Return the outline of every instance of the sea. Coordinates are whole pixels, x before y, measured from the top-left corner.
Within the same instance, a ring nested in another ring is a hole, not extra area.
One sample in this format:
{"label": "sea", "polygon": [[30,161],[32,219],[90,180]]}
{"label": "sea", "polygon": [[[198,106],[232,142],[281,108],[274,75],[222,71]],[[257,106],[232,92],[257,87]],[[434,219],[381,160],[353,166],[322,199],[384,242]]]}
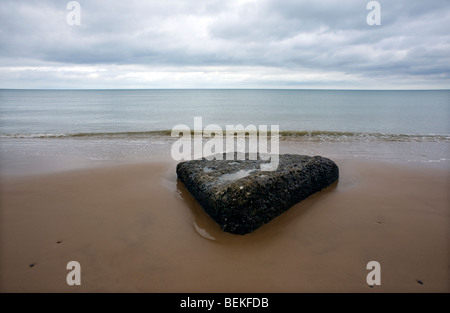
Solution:
{"label": "sea", "polygon": [[410,90],[404,91],[372,90],[336,90],[236,89],[88,90],[18,90],[0,89],[0,174],[31,174],[49,171],[67,170],[87,166],[171,158],[170,149],[176,139],[171,137],[171,130],[182,124],[194,129],[194,118],[201,117],[203,128],[209,125],[217,125],[224,129],[229,125],[266,125],[270,131],[272,125],[279,126],[281,147],[280,152],[324,155],[341,158],[375,159],[407,162],[436,163],[444,168],[450,168],[450,90]]}

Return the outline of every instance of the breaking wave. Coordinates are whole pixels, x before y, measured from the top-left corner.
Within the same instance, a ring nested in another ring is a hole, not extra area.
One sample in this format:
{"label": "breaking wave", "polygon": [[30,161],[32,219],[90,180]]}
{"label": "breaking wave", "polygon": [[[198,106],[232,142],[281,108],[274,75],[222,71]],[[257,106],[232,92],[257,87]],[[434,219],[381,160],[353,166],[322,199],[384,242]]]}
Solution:
{"label": "breaking wave", "polygon": [[[381,141],[404,142],[450,142],[450,135],[444,135],[428,134],[424,135],[416,134],[400,134],[378,133],[351,132],[329,131],[279,131],[279,137],[281,141],[301,141],[324,142],[359,141]],[[10,138],[51,139],[60,139],[62,138],[71,139],[150,139],[156,137],[160,139],[164,138],[171,139],[172,130],[158,130],[156,131],[118,132],[103,132],[81,133],[68,134],[48,133],[35,133],[13,134],[0,134],[0,138]],[[269,130],[268,136],[272,135]],[[194,135],[193,130],[190,135]]]}

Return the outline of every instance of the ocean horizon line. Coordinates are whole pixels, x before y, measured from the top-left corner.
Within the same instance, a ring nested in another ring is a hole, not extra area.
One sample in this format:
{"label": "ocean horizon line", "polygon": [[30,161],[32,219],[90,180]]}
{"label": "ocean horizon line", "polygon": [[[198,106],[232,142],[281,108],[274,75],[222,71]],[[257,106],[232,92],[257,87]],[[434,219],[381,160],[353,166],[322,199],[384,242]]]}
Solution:
{"label": "ocean horizon line", "polygon": [[229,90],[233,91],[238,90],[250,90],[265,91],[263,90],[272,91],[340,91],[397,91],[401,92],[414,91],[450,91],[450,89],[440,88],[432,89],[434,88],[420,89],[370,89],[364,88],[360,89],[354,88],[0,88],[0,91],[69,91],[135,91],[144,91],[161,90],[165,91],[170,90],[216,90],[220,91]]}

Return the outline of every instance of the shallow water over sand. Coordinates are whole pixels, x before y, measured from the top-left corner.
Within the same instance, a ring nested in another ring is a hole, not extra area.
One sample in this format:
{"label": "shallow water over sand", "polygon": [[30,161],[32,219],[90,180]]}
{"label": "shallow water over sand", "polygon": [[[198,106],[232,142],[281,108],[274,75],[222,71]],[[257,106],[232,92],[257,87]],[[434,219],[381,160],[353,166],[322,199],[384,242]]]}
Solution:
{"label": "shallow water over sand", "polygon": [[[63,139],[48,139],[24,138],[18,139],[0,138],[0,174],[13,175],[25,175],[101,166],[171,160],[171,148],[176,139],[163,137],[161,139],[155,138],[134,140],[124,139],[92,139],[84,140],[61,138]],[[450,142],[443,141],[433,142],[402,142],[398,141],[360,140],[337,142],[314,142],[299,140],[282,140],[279,145],[280,153],[289,153],[311,155],[319,155],[330,158],[365,160],[392,161],[410,164],[423,163],[450,170]]]}

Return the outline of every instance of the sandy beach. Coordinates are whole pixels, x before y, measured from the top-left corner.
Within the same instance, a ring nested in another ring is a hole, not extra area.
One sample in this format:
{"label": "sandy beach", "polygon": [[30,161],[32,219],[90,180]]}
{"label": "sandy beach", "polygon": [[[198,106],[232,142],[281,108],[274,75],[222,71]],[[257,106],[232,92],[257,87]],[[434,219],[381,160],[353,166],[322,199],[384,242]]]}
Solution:
{"label": "sandy beach", "polygon": [[[393,162],[347,159],[334,159],[340,169],[340,178],[338,182],[300,203],[254,232],[243,236],[224,233],[203,211],[175,175],[175,161],[117,165],[28,176],[1,176],[0,292],[449,292],[449,197],[450,183],[448,170],[424,165],[400,165]],[[67,286],[67,263],[74,260],[81,264],[81,286]],[[368,286],[366,264],[375,260],[381,264],[381,286]]]}

